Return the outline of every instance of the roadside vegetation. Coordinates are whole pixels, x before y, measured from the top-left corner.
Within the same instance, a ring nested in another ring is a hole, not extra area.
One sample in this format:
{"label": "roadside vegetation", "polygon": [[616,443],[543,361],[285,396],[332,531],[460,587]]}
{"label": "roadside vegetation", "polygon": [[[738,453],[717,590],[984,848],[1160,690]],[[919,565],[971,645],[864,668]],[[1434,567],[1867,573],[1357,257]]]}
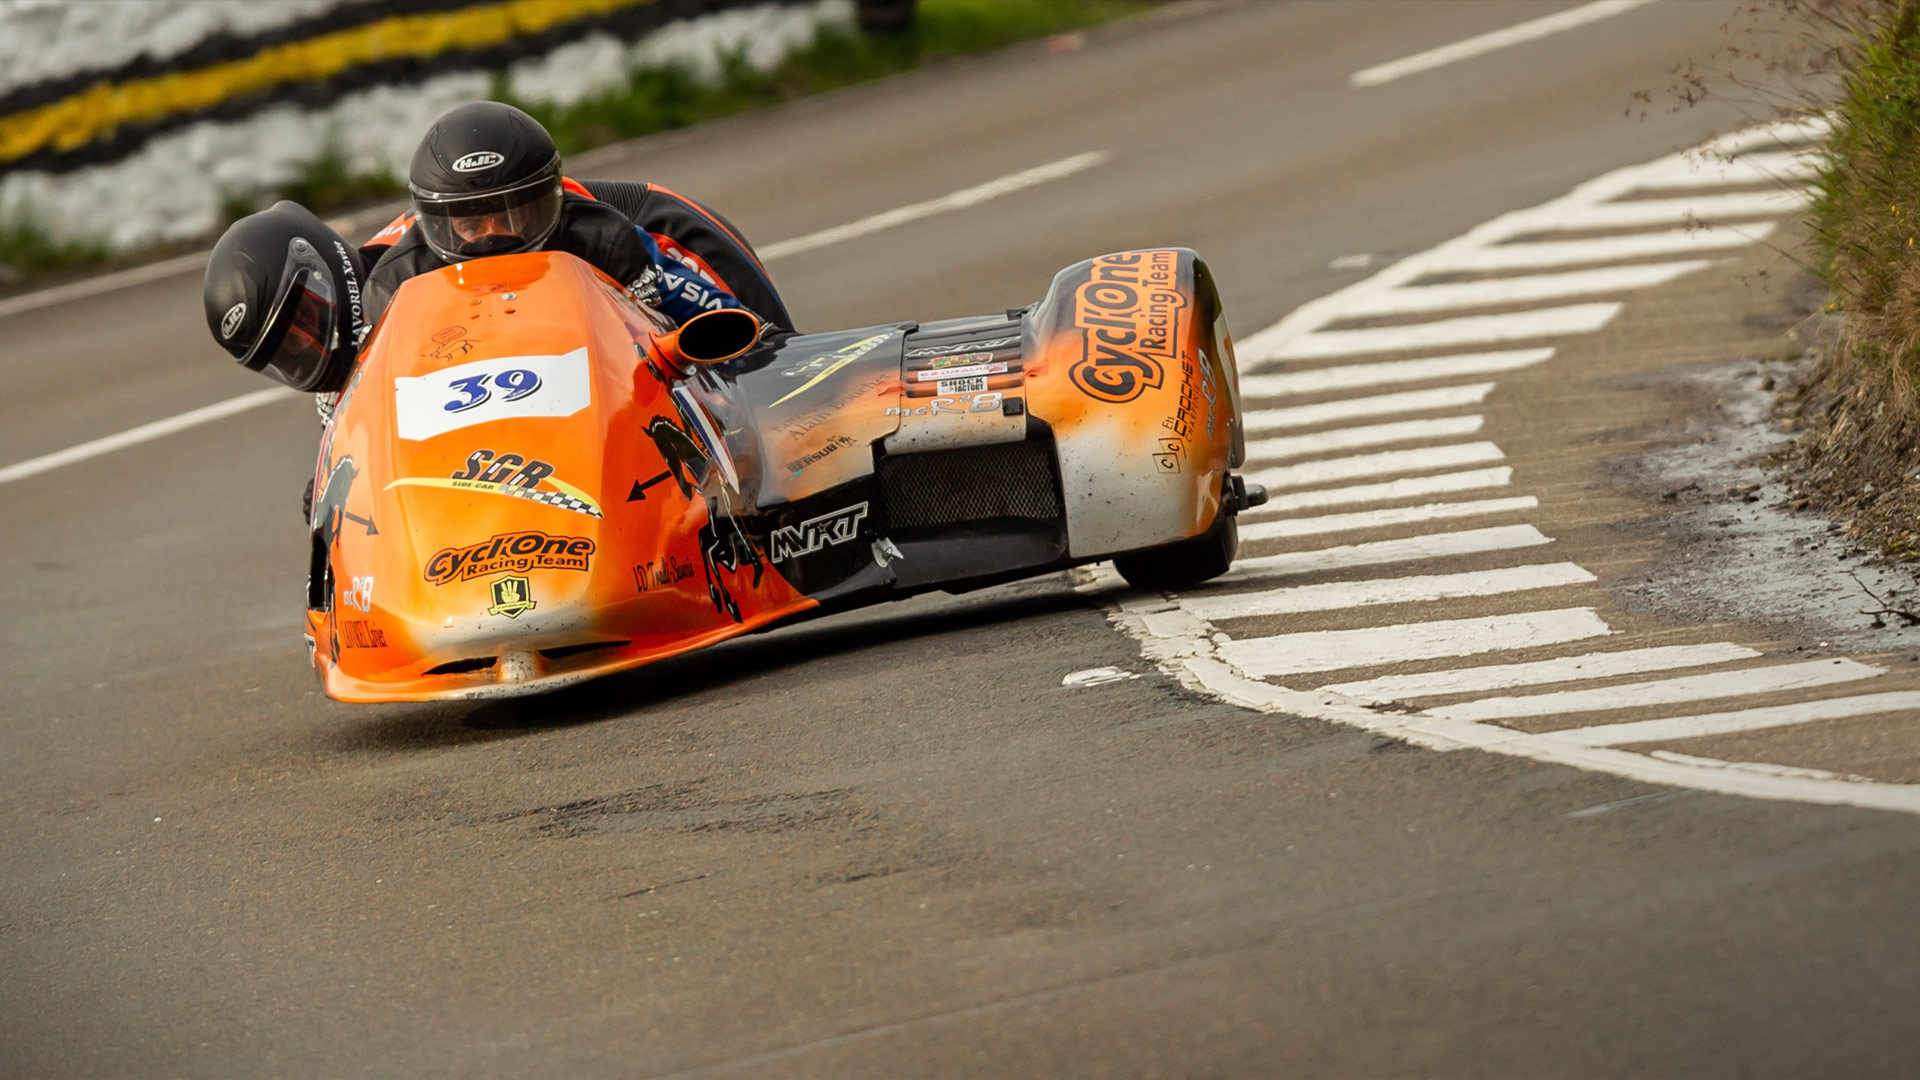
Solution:
{"label": "roadside vegetation", "polygon": [[1855,541],[1901,560],[1920,560],[1920,3],[1915,0],[1858,0],[1818,10],[1817,15],[1839,31],[1837,99],[1830,99],[1832,127],[1809,221],[1813,250],[1811,268],[1829,288],[1828,313],[1804,328],[1816,360],[1796,388],[1783,399],[1783,423],[1798,434],[1786,463],[1800,504],[1845,521]]}
{"label": "roadside vegetation", "polygon": [[[771,71],[759,71],[735,57],[717,82],[703,81],[687,71],[673,67],[635,71],[627,87],[563,108],[514,100],[500,85],[495,97],[524,108],[548,126],[565,155],[621,140],[678,128],[911,69],[929,61],[990,51],[1026,40],[1071,32],[1154,7],[1157,0],[919,0],[913,22],[899,33],[873,35],[841,31],[823,32],[809,48],[796,52]],[[198,246],[202,240],[138,250],[111,254],[103,246],[57,242],[28,217],[0,223],[0,290],[30,287],[48,280],[133,263]],[[355,172],[336,146],[325,149],[290,182],[268,192],[235,192],[223,200],[223,222],[229,222],[282,198],[295,199],[324,216],[366,206],[404,194],[403,180],[385,172]]]}

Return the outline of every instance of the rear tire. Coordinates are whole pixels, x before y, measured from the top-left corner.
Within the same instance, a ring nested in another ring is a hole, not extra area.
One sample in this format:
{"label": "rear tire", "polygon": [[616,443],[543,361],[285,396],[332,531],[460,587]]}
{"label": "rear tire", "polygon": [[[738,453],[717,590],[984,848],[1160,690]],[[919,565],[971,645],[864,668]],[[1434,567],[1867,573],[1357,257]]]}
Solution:
{"label": "rear tire", "polygon": [[1162,591],[1188,589],[1225,573],[1236,555],[1238,540],[1236,518],[1223,508],[1213,528],[1197,537],[1115,557],[1114,566],[1128,583],[1136,588]]}

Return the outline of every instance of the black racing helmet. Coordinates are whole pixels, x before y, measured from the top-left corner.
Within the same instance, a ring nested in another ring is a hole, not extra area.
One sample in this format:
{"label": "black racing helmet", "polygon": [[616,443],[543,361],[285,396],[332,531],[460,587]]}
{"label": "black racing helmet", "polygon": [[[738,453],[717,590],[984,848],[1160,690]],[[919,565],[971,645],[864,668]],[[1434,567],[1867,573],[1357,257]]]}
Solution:
{"label": "black racing helmet", "polygon": [[458,106],[437,119],[419,145],[410,164],[409,182],[419,230],[428,246],[444,260],[457,261],[536,250],[548,239],[559,221],[562,207],[561,160],[553,139],[540,123],[519,109],[498,102],[484,101]]}
{"label": "black racing helmet", "polygon": [[245,366],[301,391],[330,392],[343,388],[352,367],[365,318],[360,286],[366,272],[358,251],[306,208],[285,200],[234,223],[213,247],[202,295],[208,324],[217,342]]}

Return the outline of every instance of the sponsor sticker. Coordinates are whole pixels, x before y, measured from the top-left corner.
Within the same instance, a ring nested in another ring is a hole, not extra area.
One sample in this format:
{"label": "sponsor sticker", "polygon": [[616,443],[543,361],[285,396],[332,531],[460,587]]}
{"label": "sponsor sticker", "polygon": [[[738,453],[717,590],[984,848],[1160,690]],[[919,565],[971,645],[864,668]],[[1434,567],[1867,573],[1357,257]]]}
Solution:
{"label": "sponsor sticker", "polygon": [[446,489],[483,492],[525,500],[598,518],[604,516],[597,502],[583,491],[554,477],[554,466],[547,462],[513,453],[497,453],[490,449],[479,449],[469,455],[465,468],[446,477],[408,477],[395,479],[386,486],[388,490],[404,486],[436,487]]}
{"label": "sponsor sticker", "polygon": [[369,613],[374,585],[374,576],[352,576],[350,587],[342,590],[341,601],[346,606],[364,613]]}
{"label": "sponsor sticker", "polygon": [[975,352],[1010,347],[1020,344],[1021,336],[1014,335],[974,341],[965,341],[916,347],[904,353],[908,359],[919,359],[929,357],[937,357],[964,352]]}
{"label": "sponsor sticker", "polygon": [[940,382],[936,383],[936,392],[941,395],[955,395],[984,393],[988,387],[988,380],[984,377],[973,377]]}
{"label": "sponsor sticker", "polygon": [[819,448],[792,461],[787,462],[786,466],[791,475],[798,476],[805,468],[822,460],[842,448],[856,445],[855,439],[844,435],[837,435]]}
{"label": "sponsor sticker", "polygon": [[537,602],[531,598],[530,583],[527,578],[518,576],[507,576],[491,583],[493,603],[487,610],[489,614],[503,616],[512,619],[537,606]]}
{"label": "sponsor sticker", "polygon": [[657,560],[633,565],[632,570],[637,591],[643,593],[658,588],[664,588],[691,578],[694,572],[691,562],[669,555]]}
{"label": "sponsor sticker", "polygon": [[775,563],[806,555],[851,541],[858,535],[859,525],[868,512],[869,503],[861,503],[809,519],[796,526],[782,526],[774,531],[770,539],[770,557]]}
{"label": "sponsor sticker", "polygon": [[591,383],[586,346],[564,354],[508,357],[476,361],[445,368],[426,376],[394,378],[398,437],[408,440],[423,440],[494,420],[527,417],[563,417],[575,414],[591,403]]}
{"label": "sponsor sticker", "polygon": [[935,357],[928,361],[929,368],[948,368],[987,363],[993,361],[994,353],[990,352],[975,352],[956,355],[942,356]]}
{"label": "sponsor sticker", "polygon": [[243,301],[235,304],[226,311],[221,322],[221,335],[223,339],[231,339],[245,317],[247,306]]}
{"label": "sponsor sticker", "polygon": [[587,537],[557,536],[534,530],[498,534],[477,544],[442,549],[429,559],[424,570],[425,580],[436,586],[504,572],[522,573],[536,569],[588,570],[596,542]]}
{"label": "sponsor sticker", "polygon": [[384,630],[369,620],[343,620],[338,623],[337,639],[340,645],[348,649],[385,648],[388,644],[384,635]]}
{"label": "sponsor sticker", "polygon": [[1102,402],[1125,403],[1164,383],[1166,365],[1174,359],[1181,334],[1181,318],[1188,301],[1178,288],[1178,254],[1170,250],[1106,255],[1093,260],[1090,278],[1075,291],[1074,324],[1085,332],[1084,356],[1069,368],[1070,379],[1083,393]]}
{"label": "sponsor sticker", "polygon": [[922,382],[1002,374],[1008,373],[1009,368],[1006,363],[979,363],[963,366],[959,366],[943,369],[924,370],[916,372],[916,381]]}
{"label": "sponsor sticker", "polygon": [[[943,396],[923,400],[927,403],[915,406],[890,406],[884,415],[904,417],[944,415],[964,415],[970,413],[984,413],[1002,409],[1005,396],[1001,390],[975,394],[971,397],[955,397]],[[1022,402],[1021,398],[1013,398],[1013,402]],[[1017,411],[1006,415],[1020,415]]]}
{"label": "sponsor sticker", "polygon": [[893,338],[892,330],[868,337],[784,370],[782,375],[796,378],[810,375],[807,381],[772,404],[777,406],[795,397],[821,382],[842,368],[867,354]]}
{"label": "sponsor sticker", "polygon": [[489,151],[477,151],[465,155],[455,160],[451,165],[452,171],[464,173],[476,172],[502,164],[505,159],[501,153]]}

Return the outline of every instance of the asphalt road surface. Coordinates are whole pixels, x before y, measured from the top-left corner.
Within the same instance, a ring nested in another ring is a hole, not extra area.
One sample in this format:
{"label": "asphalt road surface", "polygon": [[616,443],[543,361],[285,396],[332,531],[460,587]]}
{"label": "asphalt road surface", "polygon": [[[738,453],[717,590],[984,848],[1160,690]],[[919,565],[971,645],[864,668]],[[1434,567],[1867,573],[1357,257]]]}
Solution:
{"label": "asphalt road surface", "polygon": [[[1670,0],[1372,87],[1350,85],[1353,72],[1559,10],[1562,3],[1191,5],[1089,34],[1082,49],[1023,48],[596,155],[590,175],[655,178],[719,206],[764,247],[1095,150],[1107,157],[1070,175],[774,260],[772,271],[805,329],[968,314],[1030,301],[1064,263],[1130,245],[1187,244],[1214,263],[1270,436],[1261,468],[1349,461],[1276,479],[1298,494],[1492,468],[1513,474],[1450,496],[1307,496],[1242,549],[1258,572],[1191,597],[1144,597],[1061,577],[955,598],[930,598],[751,638],[562,695],[510,704],[356,707],[320,697],[300,639],[304,530],[296,509],[318,431],[308,403],[293,397],[6,483],[0,539],[0,1073],[9,1076],[639,1076],[1912,1075],[1920,985],[1920,818],[1899,808],[1916,774],[1910,707],[1795,724],[1697,719],[1909,690],[1906,647],[1829,642],[1696,595],[1737,551],[1692,540],[1641,458],[1716,402],[1691,374],[1765,362],[1795,309],[1771,248],[1744,241],[1658,283],[1612,278],[1565,296],[1364,291],[1264,339],[1249,332],[1511,211],[1552,203],[1588,180],[1692,146],[1740,119],[1730,105],[1625,115],[1679,61],[1715,54],[1730,7]],[[261,388],[207,340],[193,272],[0,316],[0,469]],[[1504,618],[1583,610],[1634,663],[1586,684],[1539,667],[1598,649],[1587,639],[1487,638],[1488,646],[1323,673],[1290,661],[1296,635]],[[1411,379],[1253,383],[1422,356],[1554,349],[1553,357]],[[1605,194],[1608,204],[1775,191],[1756,179],[1666,180]],[[1482,517],[1298,525],[1335,514],[1530,497]],[[1248,679],[1205,692],[1199,668],[1142,658],[1172,641],[1219,649]],[[1545,319],[1531,336],[1478,324],[1439,350],[1404,328],[1487,314]],[[1620,235],[1619,209],[1534,224],[1571,242]],[[1671,745],[1599,735],[1602,726],[1678,719]],[[1427,403],[1303,414],[1278,411],[1425,390]],[[1070,689],[1066,674],[1110,665],[1140,677]],[[1509,734],[1495,753],[1463,748],[1493,723]],[[1454,264],[1415,284],[1486,281]]]}

